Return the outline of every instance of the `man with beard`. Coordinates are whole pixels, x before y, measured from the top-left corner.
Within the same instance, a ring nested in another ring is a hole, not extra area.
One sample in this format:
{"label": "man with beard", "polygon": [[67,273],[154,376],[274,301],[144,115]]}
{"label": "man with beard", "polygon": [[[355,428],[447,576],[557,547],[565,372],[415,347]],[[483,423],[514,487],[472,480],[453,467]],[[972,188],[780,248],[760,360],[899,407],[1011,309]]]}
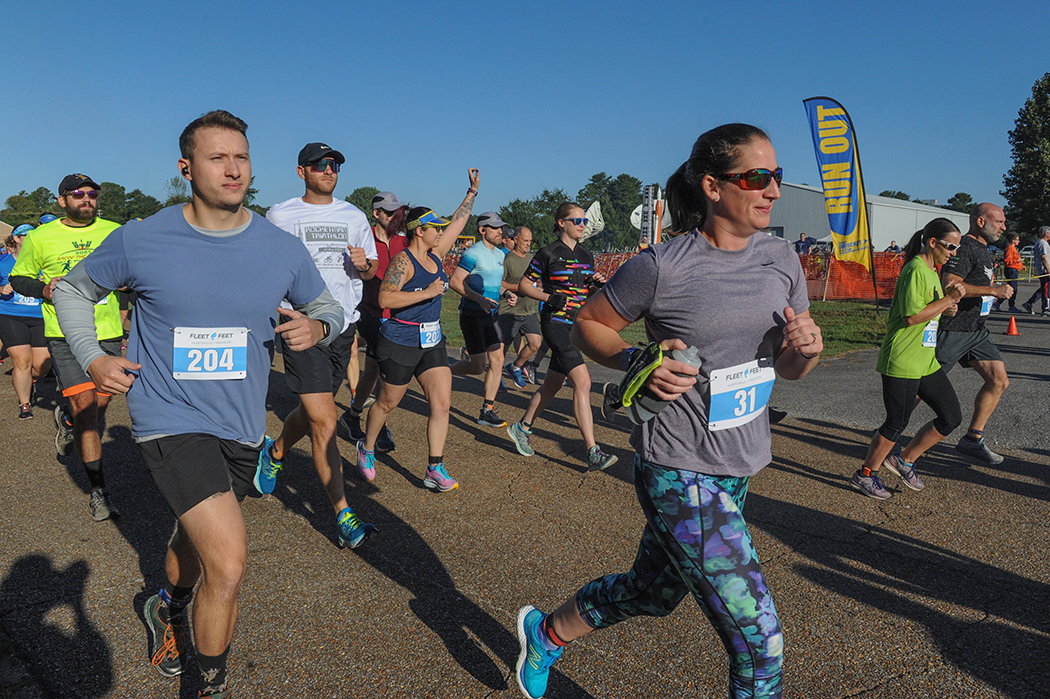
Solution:
{"label": "man with beard", "polygon": [[993,286],[994,261],[986,246],[999,240],[1006,229],[1004,209],[990,203],[980,203],[971,210],[969,230],[960,243],[957,254],[943,265],[941,272],[942,285],[946,288],[951,283],[964,287],[965,293],[954,316],[942,316],[939,322],[936,344],[936,359],[946,373],[957,363],[975,369],[985,382],[976,395],[969,431],[958,442],[956,450],[982,463],[992,465],[1001,463],[1005,457],[993,452],[984,441],[983,430],[1009,383],[1004,362],[985,325],[985,317],[989,314],[993,301],[1011,298],[1013,290],[1009,285]]}
{"label": "man with beard", "polygon": [[[102,447],[98,426],[103,420],[111,396],[100,390],[76,361],[58,323],[52,297],[55,286],[74,266],[96,249],[119,224],[97,217],[100,186],[84,174],[69,174],[60,183],[57,202],[65,211],[65,216],[40,226],[27,238],[11,275],[11,285],[19,294],[43,299],[44,330],[62,395],[69,399],[73,415],[64,404],[55,408],[56,450],[61,457],[67,455],[75,448],[85,468],[91,489],[89,512],[96,522],[120,515],[110,499],[101,468]],[[111,292],[94,307],[95,329],[102,351],[110,356],[120,356],[123,333],[117,298]]]}
{"label": "man with beard", "polygon": [[[202,699],[229,699],[227,661],[238,611],[238,595],[247,567],[247,531],[238,501],[250,493],[265,433],[267,386],[276,332],[291,351],[303,351],[319,343],[329,344],[344,321],[342,309],[329,293],[304,244],[243,206],[252,172],[245,122],[219,109],[192,121],[180,135],[178,169],[193,189],[191,203],[169,207],[144,220],[131,222],[115,232],[55,288],[55,305],[70,346],[79,363],[105,392],[126,394],[134,438],[147,469],[178,522],[165,556],[165,586],[145,602],[144,615],[150,638],[150,660],[161,674],[172,678],[186,670],[186,608],[193,601],[193,638]],[[100,349],[90,322],[91,306],[111,290],[125,286],[139,293],[133,318],[127,358],[108,356]],[[294,309],[277,308],[286,298]]]}
{"label": "man with beard", "polygon": [[340,545],[355,548],[365,542],[376,530],[373,525],[360,522],[345,498],[340,454],[335,439],[338,417],[334,397],[346,376],[353,349],[364,280],[374,277],[378,265],[376,248],[366,216],[354,205],[332,197],[345,156],[323,143],[309,143],[299,152],[297,174],[305,183],[305,194],[275,205],[265,215],[269,221],[301,240],[310,252],[314,263],[332,294],[343,308],[344,318],[339,328],[332,328],[335,338],[326,346],[315,346],[302,351],[293,351],[282,343],[285,376],[289,388],[300,397],[298,405],[286,418],[281,434],[274,440],[267,439],[261,452],[255,483],[260,492],[272,493],[284,456],[309,431],[312,437],[312,452],[316,470],[335,510]]}

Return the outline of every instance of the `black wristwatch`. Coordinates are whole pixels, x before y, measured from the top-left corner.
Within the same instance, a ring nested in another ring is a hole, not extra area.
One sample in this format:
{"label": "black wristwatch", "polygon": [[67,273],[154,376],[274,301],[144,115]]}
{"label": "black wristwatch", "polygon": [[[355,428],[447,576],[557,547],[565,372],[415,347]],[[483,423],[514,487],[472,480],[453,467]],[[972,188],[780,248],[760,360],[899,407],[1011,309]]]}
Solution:
{"label": "black wristwatch", "polygon": [[323,331],[323,335],[321,339],[323,340],[328,338],[331,331],[331,328],[329,323],[323,320],[319,320],[322,326]]}

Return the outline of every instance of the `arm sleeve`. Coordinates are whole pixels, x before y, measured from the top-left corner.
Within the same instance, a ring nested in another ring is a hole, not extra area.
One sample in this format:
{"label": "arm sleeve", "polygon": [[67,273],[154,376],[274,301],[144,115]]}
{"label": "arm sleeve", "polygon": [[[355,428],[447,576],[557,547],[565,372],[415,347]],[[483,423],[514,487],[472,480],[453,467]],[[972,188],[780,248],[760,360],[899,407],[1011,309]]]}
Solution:
{"label": "arm sleeve", "polygon": [[31,235],[24,240],[22,249],[10,273],[9,282],[17,293],[27,297],[43,298],[43,291],[48,283],[38,279],[41,266],[38,254]]}
{"label": "arm sleeve", "polygon": [[78,264],[55,286],[53,300],[60,327],[71,350],[78,362],[86,373],[92,361],[105,354],[99,346],[95,326],[94,305],[109,294],[110,290],[96,284],[88,274],[83,264]]}
{"label": "arm sleeve", "polygon": [[326,286],[318,297],[308,303],[299,305],[293,304],[293,309],[302,313],[312,319],[327,322],[330,329],[328,336],[320,341],[318,345],[325,346],[330,344],[339,333],[343,326],[344,318],[343,309]]}
{"label": "arm sleeve", "polygon": [[15,291],[23,296],[35,298],[43,298],[43,291],[47,284],[34,278],[23,276],[12,275],[9,279],[9,282]]}
{"label": "arm sleeve", "polygon": [[654,248],[651,247],[636,255],[620,266],[605,286],[603,292],[616,312],[632,323],[650,311],[656,292],[659,275],[659,271]]}

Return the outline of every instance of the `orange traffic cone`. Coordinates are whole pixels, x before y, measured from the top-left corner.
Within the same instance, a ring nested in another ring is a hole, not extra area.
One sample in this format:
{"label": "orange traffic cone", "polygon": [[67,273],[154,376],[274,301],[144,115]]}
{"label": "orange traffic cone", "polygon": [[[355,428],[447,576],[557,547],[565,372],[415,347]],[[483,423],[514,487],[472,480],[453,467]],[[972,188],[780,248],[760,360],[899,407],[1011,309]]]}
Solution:
{"label": "orange traffic cone", "polygon": [[1019,336],[1020,334],[1018,331],[1015,317],[1011,316],[1007,331],[1006,331],[1005,335]]}

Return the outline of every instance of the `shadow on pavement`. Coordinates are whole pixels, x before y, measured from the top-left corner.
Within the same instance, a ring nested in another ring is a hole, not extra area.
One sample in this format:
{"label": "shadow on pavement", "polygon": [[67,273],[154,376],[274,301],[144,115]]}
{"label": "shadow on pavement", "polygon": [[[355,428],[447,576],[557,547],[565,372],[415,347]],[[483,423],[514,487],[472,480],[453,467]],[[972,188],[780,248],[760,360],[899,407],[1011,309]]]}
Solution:
{"label": "shadow on pavement", "polygon": [[[942,479],[974,484],[1042,501],[1050,501],[1050,471],[1044,466],[1007,455],[1005,461],[997,467],[976,466],[966,457],[958,454],[953,446],[942,442],[927,452],[917,463],[918,473],[932,475]],[[848,457],[859,467],[866,455],[866,446],[872,432],[814,419],[797,419],[794,424],[781,424],[774,427],[774,433],[826,451]],[[853,469],[846,469],[842,472],[829,472],[822,465],[812,466],[787,459],[775,454],[772,468],[797,474],[829,485],[846,487],[846,481],[853,473]],[[863,439],[858,441],[837,437],[835,432],[852,432]],[[1018,478],[1028,479],[1044,485],[1034,485]],[[997,473],[1010,474],[1011,478],[1003,477]],[[802,425],[813,425],[813,430]]]}
{"label": "shadow on pavement", "polygon": [[56,569],[49,558],[42,555],[28,555],[16,561],[0,585],[0,619],[5,633],[13,642],[35,680],[55,696],[92,698],[105,696],[114,685],[110,645],[87,617],[84,607],[83,596],[90,570],[85,560],[77,560],[64,570]]}
{"label": "shadow on pavement", "polygon": [[[794,571],[823,588],[886,613],[915,621],[927,628],[945,660],[1011,697],[1022,686],[1034,694],[1050,684],[1050,665],[1046,664],[1050,610],[1044,601],[1050,598],[1050,586],[1015,574],[909,536],[821,511],[750,494],[747,507],[749,523],[783,542],[817,565],[795,566]],[[954,618],[941,610],[945,603],[971,609],[977,613]],[[925,597],[928,601],[915,600],[914,595]]]}
{"label": "shadow on pavement", "polygon": [[[348,500],[363,521],[377,522],[380,529],[378,536],[352,552],[374,569],[412,594],[409,607],[418,619],[440,638],[454,660],[475,679],[490,689],[500,691],[512,688],[514,684],[513,673],[519,649],[517,637],[457,589],[455,583],[435,552],[413,528],[393,512],[369,497],[375,486],[349,481],[344,475]],[[328,502],[316,476],[309,453],[297,449],[288,455],[288,466],[282,473],[282,486],[273,492],[285,507],[306,519],[312,527],[337,545],[334,520],[328,509],[310,507],[309,502]],[[556,670],[551,675],[552,696],[583,699],[592,696]],[[391,465],[410,482],[422,488],[421,478],[399,465]],[[485,647],[502,662],[502,668],[484,651]],[[392,460],[386,455],[381,455],[382,464]],[[353,467],[344,460],[344,470]]]}

